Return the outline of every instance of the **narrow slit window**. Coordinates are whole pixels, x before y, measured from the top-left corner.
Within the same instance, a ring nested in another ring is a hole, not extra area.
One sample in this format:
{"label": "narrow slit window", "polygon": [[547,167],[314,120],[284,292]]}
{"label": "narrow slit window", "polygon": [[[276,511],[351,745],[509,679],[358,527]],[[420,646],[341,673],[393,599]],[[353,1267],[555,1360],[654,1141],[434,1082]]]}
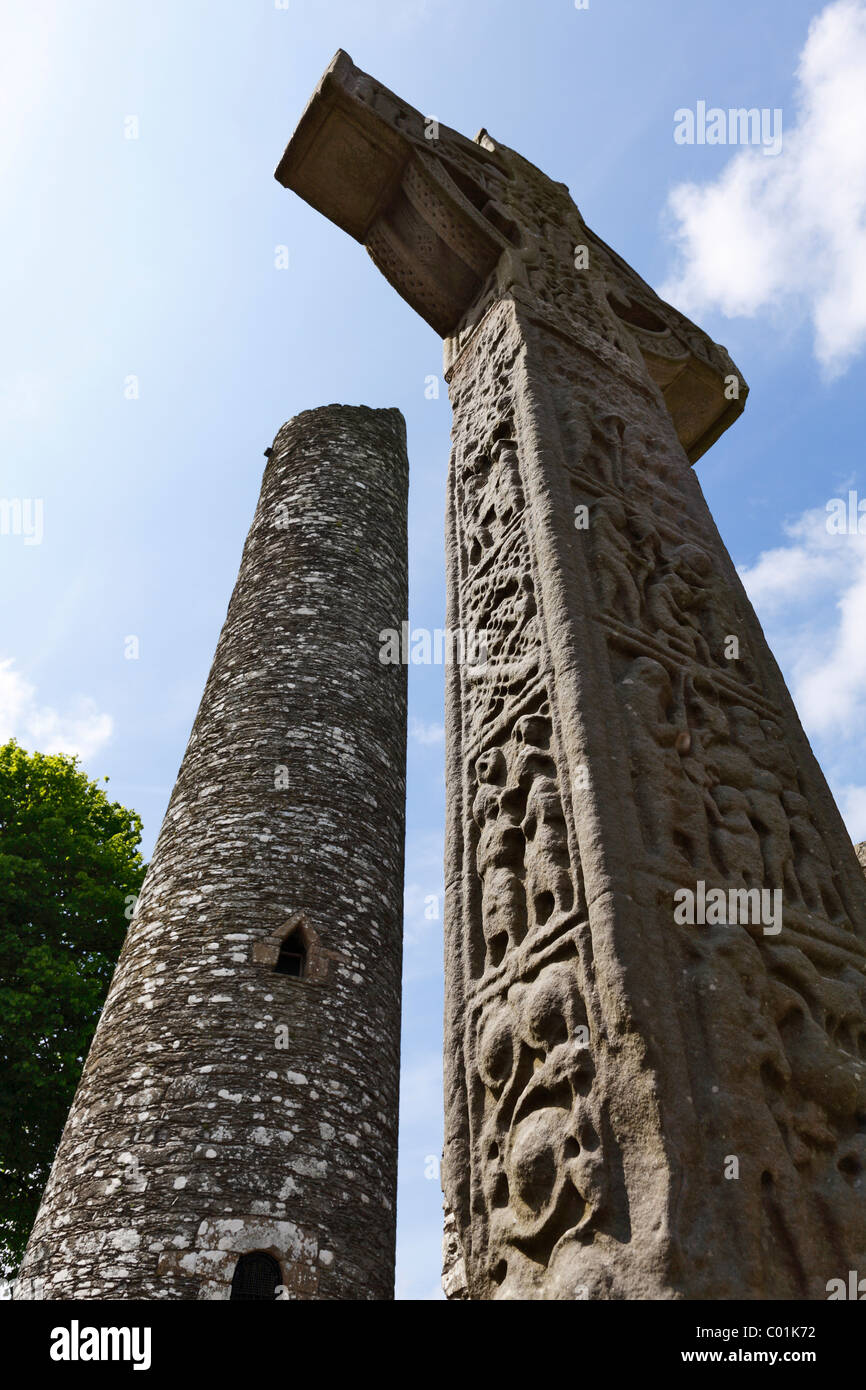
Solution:
{"label": "narrow slit window", "polygon": [[299,930],[295,930],[281,944],[275,970],[278,973],[301,979],[305,974],[307,950]]}
{"label": "narrow slit window", "polygon": [[230,1300],[251,1301],[275,1301],[277,1288],[281,1283],[281,1274],[279,1264],[272,1256],[261,1250],[240,1256],[237,1262],[232,1281]]}

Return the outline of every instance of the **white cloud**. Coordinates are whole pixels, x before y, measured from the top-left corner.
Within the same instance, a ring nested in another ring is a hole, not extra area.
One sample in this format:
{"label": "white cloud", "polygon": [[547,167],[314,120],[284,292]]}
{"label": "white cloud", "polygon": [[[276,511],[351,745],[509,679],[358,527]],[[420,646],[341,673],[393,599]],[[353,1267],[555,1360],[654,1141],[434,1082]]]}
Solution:
{"label": "white cloud", "polygon": [[24,167],[31,144],[34,120],[56,84],[58,60],[63,51],[65,20],[63,8],[50,0],[31,0],[27,7],[3,6],[3,42],[0,49],[0,169],[5,175],[16,161]]}
{"label": "white cloud", "polygon": [[414,717],[409,720],[409,737],[423,745],[432,745],[444,743],[445,733],[444,726],[434,723],[427,723]]}
{"label": "white cloud", "polygon": [[866,641],[863,634],[866,611],[866,534],[832,534],[827,531],[828,512],[813,508],[784,528],[792,543],[761,554],[753,566],[740,568],[741,577],[761,618],[771,624],[770,643],[791,678],[792,693],[805,726],[811,732],[843,741],[866,721]]}
{"label": "white cloud", "polygon": [[10,423],[30,422],[38,419],[44,407],[46,384],[42,378],[32,371],[20,371],[0,382],[0,421],[4,426]]}
{"label": "white cloud", "polygon": [[866,537],[855,535],[832,535],[827,531],[828,511],[816,508],[805,511],[796,521],[784,523],[783,530],[792,543],[763,552],[752,567],[740,567],[741,578],[746,585],[753,603],[764,614],[773,614],[790,606],[799,608],[804,599],[831,596],[851,575],[852,568],[866,545]]}
{"label": "white cloud", "polygon": [[852,785],[844,785],[835,787],[836,800],[850,835],[855,844],[866,841],[866,786]]}
{"label": "white cloud", "polygon": [[678,224],[674,234],[681,254],[681,264],[659,293],[691,315],[717,308],[727,316],[752,315],[767,309],[809,313],[814,329],[814,353],[828,376],[842,372],[866,342],[866,161],[863,157],[863,131],[866,126],[866,0],[835,0],[812,21],[797,71],[797,115],[793,123],[786,119],[783,153],[768,159],[759,147],[739,150],[714,183],[677,185],[668,204]]}
{"label": "white cloud", "polygon": [[27,749],[48,754],[63,752],[77,755],[86,761],[102,748],[114,732],[111,716],[100,712],[91,697],[77,697],[63,713],[54,708],[37,704],[36,690],[14,666],[13,660],[0,661],[0,744],[14,737]]}

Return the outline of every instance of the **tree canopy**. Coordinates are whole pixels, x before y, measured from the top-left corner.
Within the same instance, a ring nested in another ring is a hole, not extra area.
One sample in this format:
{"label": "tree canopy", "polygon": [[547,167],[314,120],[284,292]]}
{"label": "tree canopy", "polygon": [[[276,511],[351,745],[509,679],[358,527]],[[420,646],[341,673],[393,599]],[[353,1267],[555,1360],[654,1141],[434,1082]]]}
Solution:
{"label": "tree canopy", "polygon": [[145,870],[139,848],[142,826],[140,816],[108,798],[102,786],[88,777],[73,756],[28,753],[13,740],[0,747],[0,1272],[9,1273],[20,1260],[94,1031]]}

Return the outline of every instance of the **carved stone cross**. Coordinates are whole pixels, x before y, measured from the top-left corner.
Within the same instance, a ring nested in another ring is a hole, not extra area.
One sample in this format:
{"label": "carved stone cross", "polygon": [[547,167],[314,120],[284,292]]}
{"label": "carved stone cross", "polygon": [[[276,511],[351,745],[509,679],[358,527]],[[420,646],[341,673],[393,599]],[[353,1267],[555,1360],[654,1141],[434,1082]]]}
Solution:
{"label": "carved stone cross", "polygon": [[337,53],[276,170],[278,179],[363,243],[389,282],[442,335],[454,417],[447,530],[448,627],[487,635],[485,664],[450,666],[447,673],[446,1130],[443,1178],[449,1213],[447,1292],[472,1299],[827,1298],[828,1281],[866,1270],[866,982],[866,893],[856,855],[691,466],[741,412],[748,389],[724,350],[662,300],[585,225],[566,188],[482,131],[472,142],[408,106]]}

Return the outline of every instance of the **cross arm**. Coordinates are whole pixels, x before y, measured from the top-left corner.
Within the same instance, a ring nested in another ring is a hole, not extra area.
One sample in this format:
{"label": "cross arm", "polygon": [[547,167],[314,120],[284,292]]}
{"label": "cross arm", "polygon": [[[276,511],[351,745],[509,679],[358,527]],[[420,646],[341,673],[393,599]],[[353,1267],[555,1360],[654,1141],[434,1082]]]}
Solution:
{"label": "cross arm", "polygon": [[[638,274],[586,226],[565,185],[549,178],[527,160],[481,131],[474,141],[424,115],[355,66],[348,54],[340,49],[322,77],[277,168],[276,178],[361,243],[392,286],[446,341],[446,377],[486,311],[498,299],[510,296],[558,330],[565,330],[586,345],[612,343],[648,372],[662,394],[689,460],[694,463],[743,410],[748,388],[725,350],[677,310],[660,299]],[[581,269],[573,259],[576,245],[586,243],[592,263]]]}

